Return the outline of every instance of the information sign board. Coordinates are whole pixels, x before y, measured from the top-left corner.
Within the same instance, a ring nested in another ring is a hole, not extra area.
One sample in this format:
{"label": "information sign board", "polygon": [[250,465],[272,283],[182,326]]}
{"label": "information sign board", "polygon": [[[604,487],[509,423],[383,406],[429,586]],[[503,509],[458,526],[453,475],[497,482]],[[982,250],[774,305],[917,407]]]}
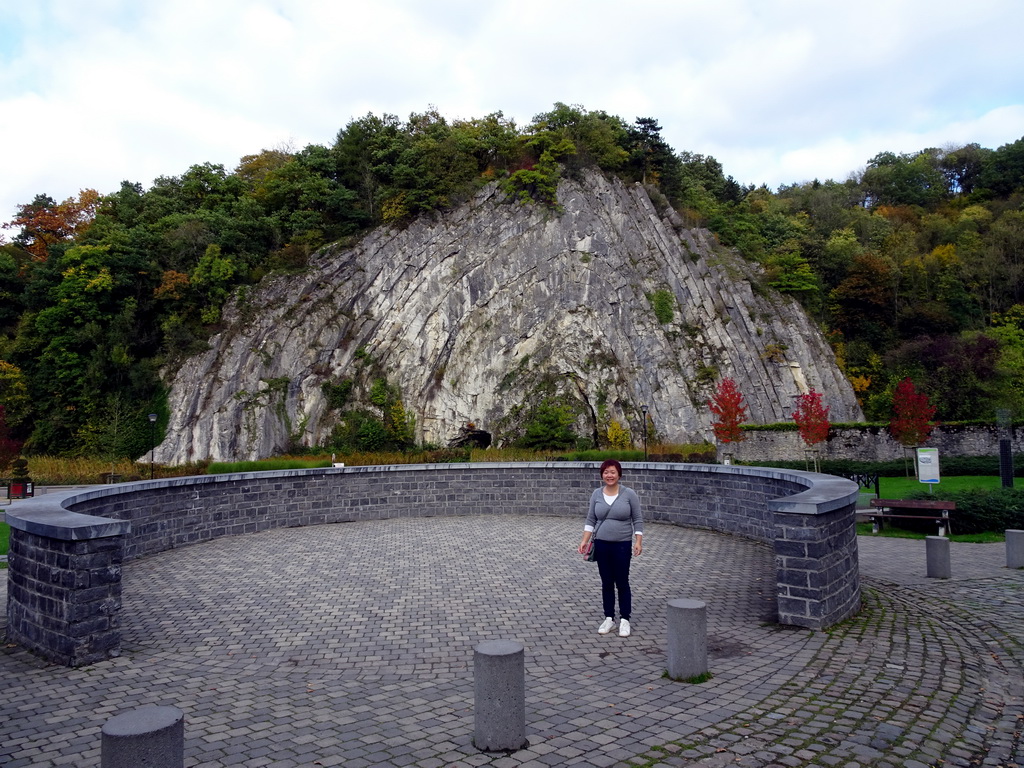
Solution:
{"label": "information sign board", "polygon": [[917,448],[917,457],[918,477],[920,482],[925,483],[940,483],[939,457],[937,448]]}

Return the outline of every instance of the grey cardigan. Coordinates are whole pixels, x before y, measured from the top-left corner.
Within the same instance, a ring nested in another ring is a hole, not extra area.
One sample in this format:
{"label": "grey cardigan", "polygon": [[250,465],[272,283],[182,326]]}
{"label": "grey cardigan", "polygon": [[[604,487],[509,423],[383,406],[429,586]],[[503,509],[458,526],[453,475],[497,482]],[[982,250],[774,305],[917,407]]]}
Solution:
{"label": "grey cardigan", "polygon": [[596,489],[591,497],[585,526],[592,530],[596,527],[596,539],[613,542],[630,541],[634,533],[643,534],[643,521],[639,496],[630,488],[620,485],[619,493],[614,502],[609,506],[605,499],[602,487]]}

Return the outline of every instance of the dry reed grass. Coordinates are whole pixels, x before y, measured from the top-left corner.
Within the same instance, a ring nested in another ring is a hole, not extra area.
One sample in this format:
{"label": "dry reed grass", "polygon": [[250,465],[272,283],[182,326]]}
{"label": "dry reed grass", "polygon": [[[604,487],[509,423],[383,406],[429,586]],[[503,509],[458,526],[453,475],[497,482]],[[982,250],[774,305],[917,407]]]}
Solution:
{"label": "dry reed grass", "polygon": [[[37,486],[72,485],[97,484],[107,482],[111,474],[119,481],[147,479],[150,477],[150,465],[146,462],[139,462],[123,459],[112,461],[98,458],[41,456],[27,456],[29,475]],[[205,463],[184,465],[179,467],[165,467],[153,464],[153,476],[157,478],[185,476],[205,473]]]}
{"label": "dry reed grass", "polygon": [[[372,452],[332,456],[328,453],[276,457],[282,459],[338,461],[353,466],[444,463],[462,461],[499,463],[504,462],[550,461],[566,456],[565,452],[532,450],[512,447],[504,448],[489,447],[485,449],[442,449],[429,451],[399,452]],[[144,461],[139,462],[126,459],[111,461],[98,458],[42,456],[28,456],[29,473],[36,485],[78,485],[104,483],[110,475],[116,476],[115,482],[150,478],[150,465]],[[648,450],[651,456],[673,457],[665,460],[706,460],[692,454],[710,447],[713,455],[713,446],[687,445],[651,445]],[[160,478],[205,474],[209,462],[200,462],[174,467],[153,465],[153,477]]]}

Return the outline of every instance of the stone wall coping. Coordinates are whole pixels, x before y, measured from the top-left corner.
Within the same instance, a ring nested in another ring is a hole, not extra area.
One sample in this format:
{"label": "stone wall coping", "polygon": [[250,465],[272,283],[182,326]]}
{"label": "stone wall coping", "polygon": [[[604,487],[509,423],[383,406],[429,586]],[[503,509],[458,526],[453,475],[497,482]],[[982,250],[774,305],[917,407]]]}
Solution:
{"label": "stone wall coping", "polygon": [[[54,503],[57,499],[51,499],[47,505],[36,505],[37,509],[26,509],[24,504],[15,509],[5,511],[5,520],[10,527],[28,533],[58,540],[79,541],[123,535],[130,533],[130,522],[72,512]],[[66,495],[81,499],[80,495],[69,493]]]}
{"label": "stone wall coping", "polygon": [[829,512],[857,502],[861,488],[854,481],[838,477],[799,471],[790,470],[779,476],[782,479],[789,479],[796,475],[804,476],[813,483],[807,490],[785,497],[768,501],[768,509],[774,512],[784,512],[798,514],[819,514]]}

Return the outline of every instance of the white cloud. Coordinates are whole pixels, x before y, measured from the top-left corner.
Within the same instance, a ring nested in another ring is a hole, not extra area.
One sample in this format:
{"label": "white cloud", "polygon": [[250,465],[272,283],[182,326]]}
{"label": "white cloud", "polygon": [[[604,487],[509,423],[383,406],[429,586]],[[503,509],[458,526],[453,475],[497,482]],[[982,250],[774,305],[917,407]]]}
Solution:
{"label": "white cloud", "polygon": [[777,185],[814,178],[844,178],[882,150],[902,152],[971,141],[993,148],[1024,136],[1024,99],[1018,86],[1024,52],[1017,39],[1024,9],[1016,0],[977,0],[968,7],[950,0],[867,0],[858,4],[823,3],[818,0],[643,0],[630,4],[605,0],[498,0],[494,2],[385,0],[370,3],[333,0],[96,0],[37,0],[0,10],[0,159],[0,221],[42,191],[62,200],[88,186],[108,193],[124,179],[150,184],[155,176],[180,174],[192,164],[210,161],[232,168],[241,156],[286,142],[328,144],[347,122],[368,112],[407,115],[433,105],[450,117],[479,117],[499,109],[522,125],[560,100],[625,117],[655,116],[675,149],[712,154],[741,183]]}

